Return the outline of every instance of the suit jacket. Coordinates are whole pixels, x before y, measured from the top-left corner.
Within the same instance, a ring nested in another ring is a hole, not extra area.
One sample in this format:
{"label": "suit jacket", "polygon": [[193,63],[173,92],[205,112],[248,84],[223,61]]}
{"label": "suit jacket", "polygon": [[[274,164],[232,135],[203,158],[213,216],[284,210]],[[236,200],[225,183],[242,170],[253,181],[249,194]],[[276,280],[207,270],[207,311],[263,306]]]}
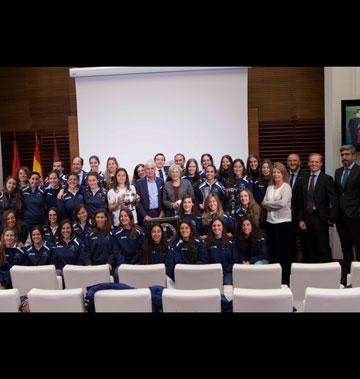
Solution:
{"label": "suit jacket", "polygon": [[360,219],[360,166],[355,163],[353,167],[350,171],[344,190],[341,185],[341,179],[344,169],[343,167],[339,168],[335,171],[335,187],[339,202],[339,206],[347,216],[351,219]]}
{"label": "suit jacket", "polygon": [[[338,200],[335,189],[333,178],[323,172],[320,172],[315,185],[314,192],[314,204],[320,215],[328,221],[334,222],[338,212]],[[297,217],[298,221],[304,221],[308,215],[307,208],[307,202],[308,188],[310,177],[310,173],[307,173],[301,182],[301,187],[297,189],[296,197]]]}
{"label": "suit jacket", "polygon": [[[149,194],[147,184],[147,176],[139,179],[136,183],[136,192],[140,197],[140,201],[137,207],[138,213],[142,220],[148,213],[150,209],[150,205]],[[162,204],[162,194],[164,182],[159,176],[155,178],[158,191],[158,206],[160,211],[163,209]]]}
{"label": "suit jacket", "polygon": [[[165,183],[163,193],[163,205],[165,209],[166,215],[166,216],[170,217],[174,215],[174,211],[171,205],[174,201],[174,199],[175,201],[172,181]],[[179,199],[181,200],[184,194],[189,193],[191,196],[195,204],[195,196],[193,188],[190,182],[186,179],[181,179],[180,181],[179,194]]]}
{"label": "suit jacket", "polygon": [[[295,181],[295,182],[292,188],[291,210],[292,212],[292,220],[297,222],[297,215],[298,213],[296,200],[297,192],[301,191],[303,179],[307,177],[308,173],[303,169],[300,169]],[[290,183],[290,173],[289,175],[289,185]]]}

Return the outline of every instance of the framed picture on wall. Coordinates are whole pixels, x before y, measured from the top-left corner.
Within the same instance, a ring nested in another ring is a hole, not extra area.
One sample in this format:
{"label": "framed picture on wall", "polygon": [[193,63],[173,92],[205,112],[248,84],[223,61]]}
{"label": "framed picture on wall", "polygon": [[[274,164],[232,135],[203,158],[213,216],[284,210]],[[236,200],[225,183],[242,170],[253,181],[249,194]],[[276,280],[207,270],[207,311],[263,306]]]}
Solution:
{"label": "framed picture on wall", "polygon": [[342,100],[341,105],[342,113],[341,111],[342,119],[342,145],[351,144],[355,146],[357,151],[360,151],[360,99],[356,100]]}

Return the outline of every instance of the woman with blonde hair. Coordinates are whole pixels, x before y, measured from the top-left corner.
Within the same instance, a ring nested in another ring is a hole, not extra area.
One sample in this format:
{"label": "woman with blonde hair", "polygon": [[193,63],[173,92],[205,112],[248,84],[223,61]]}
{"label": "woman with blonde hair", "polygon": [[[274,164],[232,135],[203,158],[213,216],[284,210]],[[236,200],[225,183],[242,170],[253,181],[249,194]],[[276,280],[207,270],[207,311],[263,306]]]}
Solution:
{"label": "woman with blonde hair", "polygon": [[284,165],[279,162],[275,162],[273,166],[271,182],[267,189],[262,205],[267,211],[266,229],[268,238],[270,263],[280,263],[282,267],[282,276],[283,284],[289,284],[289,279],[291,262],[290,233],[292,217],[291,214],[291,204],[292,190],[288,182],[288,173]]}
{"label": "woman with blonde hair", "polygon": [[105,179],[106,189],[111,189],[115,181],[115,175],[116,171],[119,167],[119,164],[116,158],[117,157],[109,157],[106,162]]}
{"label": "woman with blonde hair", "polygon": [[181,178],[182,174],[182,170],[179,165],[173,164],[169,169],[168,174],[171,180],[166,182],[164,186],[163,193],[163,203],[165,210],[165,215],[168,217],[174,216],[178,213],[182,197],[188,193],[192,198],[195,202],[195,196],[193,188],[190,182],[186,179]]}

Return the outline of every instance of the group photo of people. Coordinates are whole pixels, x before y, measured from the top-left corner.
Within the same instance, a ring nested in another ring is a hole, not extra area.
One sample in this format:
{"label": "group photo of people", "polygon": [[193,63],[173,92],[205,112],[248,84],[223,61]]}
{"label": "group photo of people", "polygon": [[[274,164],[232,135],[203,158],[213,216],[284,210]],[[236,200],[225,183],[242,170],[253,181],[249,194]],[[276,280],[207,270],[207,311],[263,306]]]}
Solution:
{"label": "group photo of people", "polygon": [[[342,272],[342,283],[346,285],[346,278],[353,260],[360,260],[360,168],[357,164],[355,146],[343,145],[339,153],[342,164],[331,177],[323,171],[323,156],[315,151],[309,155],[306,164],[302,166],[299,154],[295,152],[289,155],[286,162],[275,162],[255,154],[242,158],[223,155],[219,163],[214,161],[211,153],[204,153],[198,157],[186,157],[186,151],[167,158],[163,153],[154,152],[154,156],[133,167],[121,167],[121,157],[108,157],[103,171],[97,154],[86,157],[91,170],[84,172],[84,157],[76,156],[71,161],[71,172],[64,172],[64,162],[54,160],[52,170],[41,177],[40,173],[21,166],[15,176],[11,175],[6,178],[0,196],[1,241],[0,246],[0,284],[5,288],[12,288],[10,272],[12,265],[36,266],[54,264],[59,277],[65,265],[107,265],[111,274],[118,282],[118,269],[122,264],[141,265],[165,263],[167,277],[174,281],[174,269],[177,264],[196,264],[221,263],[223,270],[223,284],[232,284],[232,269],[234,264],[255,265],[279,263],[282,269],[282,283],[288,285],[292,262],[315,263],[331,262],[333,258],[329,236],[329,228],[335,228],[340,238],[343,257]],[[161,222],[161,218],[175,218],[177,222],[176,234],[170,240]]]}

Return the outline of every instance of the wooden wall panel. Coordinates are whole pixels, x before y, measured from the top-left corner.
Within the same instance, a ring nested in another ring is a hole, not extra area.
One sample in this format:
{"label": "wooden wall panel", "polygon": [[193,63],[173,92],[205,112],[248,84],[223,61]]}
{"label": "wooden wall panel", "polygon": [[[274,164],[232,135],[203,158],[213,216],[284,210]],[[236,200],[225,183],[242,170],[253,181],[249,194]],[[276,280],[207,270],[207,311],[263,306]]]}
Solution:
{"label": "wooden wall panel", "polygon": [[249,153],[252,153],[259,154],[259,122],[258,109],[256,108],[249,108],[248,111],[248,136],[249,144],[248,142]]}

